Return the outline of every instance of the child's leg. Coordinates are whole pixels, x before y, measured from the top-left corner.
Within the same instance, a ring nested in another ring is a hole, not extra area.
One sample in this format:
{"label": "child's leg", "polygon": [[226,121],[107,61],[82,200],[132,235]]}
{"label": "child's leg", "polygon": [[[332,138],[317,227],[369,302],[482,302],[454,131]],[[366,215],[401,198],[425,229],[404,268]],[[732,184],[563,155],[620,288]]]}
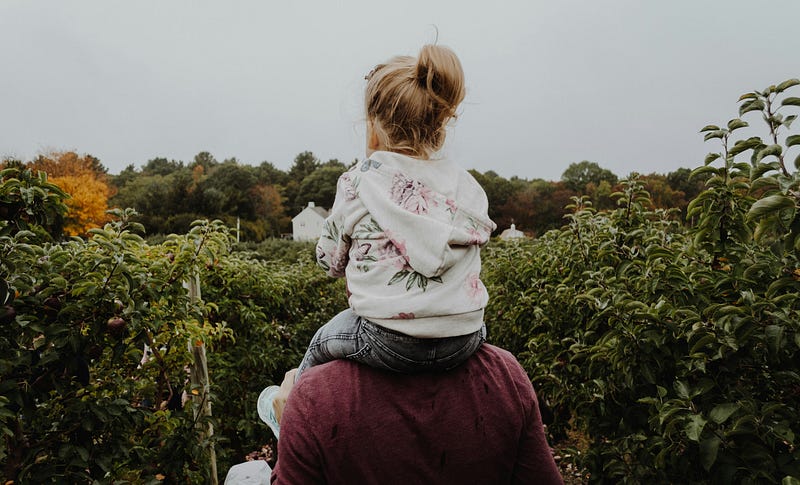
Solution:
{"label": "child's leg", "polygon": [[455,337],[426,339],[413,337],[382,327],[356,315],[350,308],[341,312],[318,330],[310,344],[295,376],[296,381],[307,368],[337,359],[348,359],[380,369],[403,373],[411,373],[431,371],[444,371],[456,367],[470,357],[486,339],[486,331],[485,326],[473,333]]}
{"label": "child's leg", "polygon": [[312,339],[306,352],[299,366],[295,378],[295,382],[303,372],[310,367],[338,359],[348,358],[362,350],[364,344],[363,339],[359,336],[360,318],[348,308],[337,315],[324,325],[320,327]]}
{"label": "child's leg", "polygon": [[[359,337],[361,319],[349,309],[338,314],[316,332],[295,374],[295,382],[307,368],[333,360],[348,358],[360,351],[364,344],[363,338]],[[259,416],[270,428],[277,439],[279,437],[280,427],[276,414],[274,400],[279,390],[279,386],[270,386],[264,389],[258,399],[257,406]]]}

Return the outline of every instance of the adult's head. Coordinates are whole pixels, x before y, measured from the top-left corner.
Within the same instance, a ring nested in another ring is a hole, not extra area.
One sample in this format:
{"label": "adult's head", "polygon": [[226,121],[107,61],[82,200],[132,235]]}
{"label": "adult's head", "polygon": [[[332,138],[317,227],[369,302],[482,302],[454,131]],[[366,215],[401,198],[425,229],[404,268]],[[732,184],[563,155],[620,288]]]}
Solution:
{"label": "adult's head", "polygon": [[459,59],[451,49],[436,45],[424,45],[417,57],[399,56],[375,67],[367,77],[365,104],[368,127],[368,148],[398,152],[418,158],[426,159],[441,148],[445,139],[447,122],[456,116],[456,111],[465,96],[464,75]]}

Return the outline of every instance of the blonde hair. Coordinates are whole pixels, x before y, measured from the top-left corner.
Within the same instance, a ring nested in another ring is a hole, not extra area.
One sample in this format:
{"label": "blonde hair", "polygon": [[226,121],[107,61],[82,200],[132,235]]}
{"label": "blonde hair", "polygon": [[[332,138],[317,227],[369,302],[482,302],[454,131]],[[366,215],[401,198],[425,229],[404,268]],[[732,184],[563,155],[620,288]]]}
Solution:
{"label": "blonde hair", "polygon": [[371,123],[381,145],[386,149],[425,159],[441,148],[445,139],[447,122],[457,116],[456,109],[465,96],[464,76],[460,61],[452,50],[444,46],[426,45],[421,49],[418,57],[400,56],[390,59],[387,63],[378,65],[367,76],[365,100],[367,120]]}

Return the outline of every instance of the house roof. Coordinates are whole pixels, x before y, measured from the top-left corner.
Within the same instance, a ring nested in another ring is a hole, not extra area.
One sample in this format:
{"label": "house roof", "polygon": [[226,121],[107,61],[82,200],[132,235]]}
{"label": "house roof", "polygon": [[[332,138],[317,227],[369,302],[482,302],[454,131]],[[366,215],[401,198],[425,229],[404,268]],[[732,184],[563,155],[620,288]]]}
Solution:
{"label": "house roof", "polygon": [[321,207],[312,207],[312,209],[324,218],[327,218],[329,214],[329,211]]}
{"label": "house roof", "polygon": [[319,215],[323,219],[328,217],[329,211],[321,207],[315,205],[314,201],[310,201],[306,207],[302,211],[292,218],[293,220],[297,217],[306,212],[309,211],[313,212]]}
{"label": "house roof", "polygon": [[511,224],[510,228],[505,230],[501,233],[499,237],[503,239],[523,238],[525,236],[523,232],[516,229],[515,224]]}

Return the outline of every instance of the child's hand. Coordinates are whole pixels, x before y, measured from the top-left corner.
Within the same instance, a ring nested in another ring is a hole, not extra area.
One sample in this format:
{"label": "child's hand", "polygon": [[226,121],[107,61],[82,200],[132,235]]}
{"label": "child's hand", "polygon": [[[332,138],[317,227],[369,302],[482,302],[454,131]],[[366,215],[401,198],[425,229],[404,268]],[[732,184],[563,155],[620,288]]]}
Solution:
{"label": "child's hand", "polygon": [[285,405],[290,392],[294,385],[297,367],[286,372],[283,382],[281,384],[280,388],[273,401],[273,406],[275,413],[276,420],[280,423]]}

